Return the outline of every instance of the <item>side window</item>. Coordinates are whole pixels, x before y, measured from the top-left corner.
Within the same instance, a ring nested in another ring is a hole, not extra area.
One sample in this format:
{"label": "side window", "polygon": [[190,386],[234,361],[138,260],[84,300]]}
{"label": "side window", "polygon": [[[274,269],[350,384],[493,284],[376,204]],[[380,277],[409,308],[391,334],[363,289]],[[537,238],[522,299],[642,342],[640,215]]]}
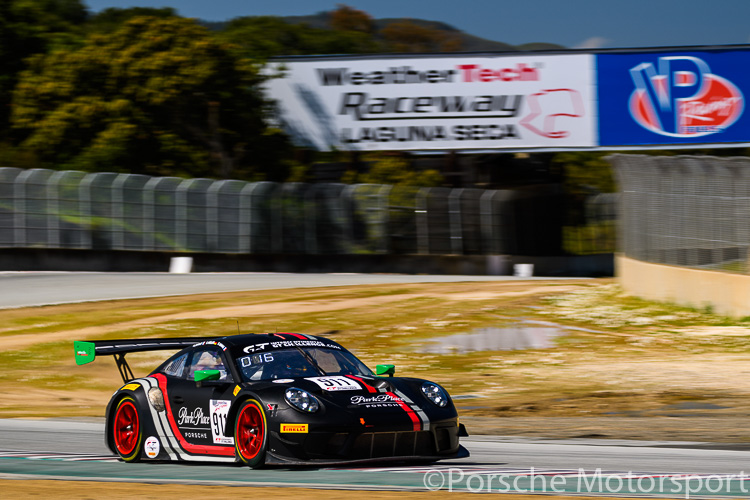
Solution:
{"label": "side window", "polygon": [[221,376],[220,380],[227,380],[227,371],[222,358],[220,350],[216,348],[208,348],[194,351],[188,368],[187,376],[188,380],[194,380],[196,371],[201,370],[218,370],[221,372]]}
{"label": "side window", "polygon": [[168,362],[162,371],[167,375],[176,377],[180,377],[183,375],[186,362],[188,357],[188,353],[186,353]]}

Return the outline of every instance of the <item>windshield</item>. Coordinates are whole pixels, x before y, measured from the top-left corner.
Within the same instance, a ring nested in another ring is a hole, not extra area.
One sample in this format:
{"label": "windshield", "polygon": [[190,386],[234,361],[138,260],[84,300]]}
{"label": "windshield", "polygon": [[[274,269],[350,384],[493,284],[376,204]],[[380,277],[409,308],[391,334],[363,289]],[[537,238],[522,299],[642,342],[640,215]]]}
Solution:
{"label": "windshield", "polygon": [[237,359],[237,367],[244,381],[253,381],[270,380],[287,378],[312,377],[324,375],[341,375],[372,376],[372,372],[350,352],[330,349],[312,348],[302,348],[300,349],[287,349],[246,355]]}

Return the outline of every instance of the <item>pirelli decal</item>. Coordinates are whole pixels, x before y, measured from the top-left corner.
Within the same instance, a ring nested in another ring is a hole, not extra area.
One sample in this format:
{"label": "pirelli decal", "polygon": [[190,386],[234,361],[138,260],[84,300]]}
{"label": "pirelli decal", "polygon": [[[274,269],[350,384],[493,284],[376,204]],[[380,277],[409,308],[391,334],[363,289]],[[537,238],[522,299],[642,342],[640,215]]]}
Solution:
{"label": "pirelli decal", "polygon": [[294,424],[280,423],[280,433],[308,433],[308,424]]}

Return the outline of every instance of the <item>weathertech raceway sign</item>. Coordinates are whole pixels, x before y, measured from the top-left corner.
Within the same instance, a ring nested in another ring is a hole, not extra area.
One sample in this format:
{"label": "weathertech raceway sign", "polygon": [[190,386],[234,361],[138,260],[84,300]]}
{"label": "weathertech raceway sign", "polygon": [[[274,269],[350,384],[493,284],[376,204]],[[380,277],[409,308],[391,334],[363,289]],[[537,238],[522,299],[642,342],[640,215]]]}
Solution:
{"label": "weathertech raceway sign", "polygon": [[281,123],[298,145],[324,150],[435,150],[458,149],[588,149],[596,146],[594,54],[535,55],[509,56],[471,56],[395,58],[328,58],[291,60],[272,63],[267,70],[284,75],[268,82],[268,95],[278,103]]}

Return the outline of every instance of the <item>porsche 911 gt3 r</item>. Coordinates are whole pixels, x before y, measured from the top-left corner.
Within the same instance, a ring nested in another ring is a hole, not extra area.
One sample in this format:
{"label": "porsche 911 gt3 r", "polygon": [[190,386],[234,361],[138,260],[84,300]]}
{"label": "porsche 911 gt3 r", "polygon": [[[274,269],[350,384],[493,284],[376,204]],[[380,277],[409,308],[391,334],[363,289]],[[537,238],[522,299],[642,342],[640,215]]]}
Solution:
{"label": "porsche 911 gt3 r", "polygon": [[[294,333],[274,333],[205,338],[154,339],[75,342],[76,363],[85,364],[102,355],[113,355],[125,384],[113,394],[106,411],[106,443],[123,461],[240,461],[253,468],[268,464],[326,464],[359,461],[436,460],[469,456],[458,437],[468,435],[447,392],[436,383],[414,378],[393,377],[394,365],[378,365],[375,375],[358,358],[331,339]],[[135,379],[124,357],[129,352],[183,348],[146,377]]]}

